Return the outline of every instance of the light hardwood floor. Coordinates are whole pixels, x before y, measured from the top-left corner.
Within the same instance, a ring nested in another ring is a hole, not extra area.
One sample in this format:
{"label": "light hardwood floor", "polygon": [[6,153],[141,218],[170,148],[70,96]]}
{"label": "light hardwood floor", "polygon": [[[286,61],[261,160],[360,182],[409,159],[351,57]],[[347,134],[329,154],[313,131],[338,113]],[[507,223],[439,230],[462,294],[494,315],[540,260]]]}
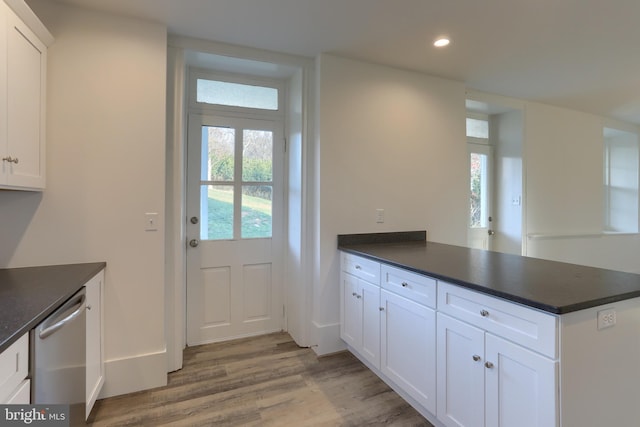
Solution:
{"label": "light hardwood floor", "polygon": [[350,353],[346,352],[318,358],[311,349],[299,348],[287,333],[277,333],[264,336],[186,348],[184,355],[184,369],[168,375],[168,386],[98,401],[92,414],[95,426],[347,426],[433,426],[411,407]]}

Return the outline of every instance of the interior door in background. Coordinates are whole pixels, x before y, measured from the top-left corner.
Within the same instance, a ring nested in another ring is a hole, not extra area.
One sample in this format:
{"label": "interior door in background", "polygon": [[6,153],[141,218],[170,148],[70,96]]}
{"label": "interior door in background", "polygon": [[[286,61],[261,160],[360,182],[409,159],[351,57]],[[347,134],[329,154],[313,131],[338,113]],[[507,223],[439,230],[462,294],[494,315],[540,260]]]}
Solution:
{"label": "interior door in background", "polygon": [[282,279],[284,143],[280,121],[194,115],[189,116],[187,175],[187,345],[195,345],[282,330],[284,319]]}
{"label": "interior door in background", "polygon": [[468,244],[469,248],[476,248],[488,250],[492,250],[492,243],[494,232],[492,225],[493,220],[491,212],[492,206],[492,173],[493,163],[492,158],[493,154],[491,145],[468,143],[469,151],[469,203]]}

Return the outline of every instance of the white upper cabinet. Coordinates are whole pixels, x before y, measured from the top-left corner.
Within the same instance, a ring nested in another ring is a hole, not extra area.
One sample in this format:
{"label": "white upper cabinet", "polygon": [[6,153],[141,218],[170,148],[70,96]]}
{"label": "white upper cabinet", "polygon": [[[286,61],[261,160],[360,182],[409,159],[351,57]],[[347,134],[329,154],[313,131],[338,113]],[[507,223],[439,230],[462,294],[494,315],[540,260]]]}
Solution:
{"label": "white upper cabinet", "polygon": [[45,188],[46,178],[45,124],[47,44],[52,42],[52,37],[22,1],[11,0],[0,5],[0,188],[20,190],[41,190]]}

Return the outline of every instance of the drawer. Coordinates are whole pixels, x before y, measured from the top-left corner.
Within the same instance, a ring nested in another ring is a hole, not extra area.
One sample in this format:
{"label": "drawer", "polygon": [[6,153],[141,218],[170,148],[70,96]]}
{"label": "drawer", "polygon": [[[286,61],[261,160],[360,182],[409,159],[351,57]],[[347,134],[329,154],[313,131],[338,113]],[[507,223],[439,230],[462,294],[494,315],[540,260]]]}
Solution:
{"label": "drawer", "polygon": [[380,263],[348,253],[342,253],[342,271],[346,272],[376,285],[380,286]]}
{"label": "drawer", "polygon": [[4,403],[14,394],[18,387],[28,375],[28,333],[26,333],[8,348],[0,354],[0,403]]}
{"label": "drawer", "polygon": [[381,264],[381,286],[385,289],[426,306],[436,308],[437,284],[435,279],[384,264]]}
{"label": "drawer", "polygon": [[545,355],[553,359],[557,359],[557,317],[531,308],[440,281],[438,285],[438,310],[443,312],[487,331]]}

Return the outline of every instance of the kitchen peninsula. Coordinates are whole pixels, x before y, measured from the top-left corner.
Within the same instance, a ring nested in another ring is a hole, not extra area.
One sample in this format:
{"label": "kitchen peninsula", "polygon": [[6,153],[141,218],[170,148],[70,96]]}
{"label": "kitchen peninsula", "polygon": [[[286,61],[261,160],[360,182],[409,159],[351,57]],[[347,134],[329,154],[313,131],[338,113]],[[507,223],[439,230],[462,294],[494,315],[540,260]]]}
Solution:
{"label": "kitchen peninsula", "polygon": [[341,335],[349,349],[436,426],[539,426],[636,426],[640,417],[640,406],[637,399],[640,373],[640,275],[466,248],[426,241],[426,232],[416,232],[338,235],[341,264]]}

